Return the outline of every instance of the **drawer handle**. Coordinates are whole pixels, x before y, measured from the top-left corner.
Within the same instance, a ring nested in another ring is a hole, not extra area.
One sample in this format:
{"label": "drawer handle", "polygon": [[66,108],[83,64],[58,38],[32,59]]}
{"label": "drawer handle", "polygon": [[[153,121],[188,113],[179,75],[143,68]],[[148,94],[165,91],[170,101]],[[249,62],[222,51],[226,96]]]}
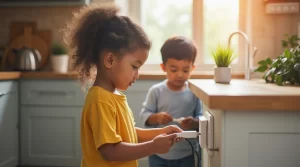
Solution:
{"label": "drawer handle", "polygon": [[7,95],[9,93],[6,93],[0,92],[0,97]]}
{"label": "drawer handle", "polygon": [[63,96],[67,96],[68,93],[67,92],[59,91],[38,91],[38,94],[41,95],[50,95]]}
{"label": "drawer handle", "polygon": [[0,97],[10,94],[14,94],[16,92],[14,91],[9,91],[11,92],[7,92],[3,93],[5,92],[0,92]]}

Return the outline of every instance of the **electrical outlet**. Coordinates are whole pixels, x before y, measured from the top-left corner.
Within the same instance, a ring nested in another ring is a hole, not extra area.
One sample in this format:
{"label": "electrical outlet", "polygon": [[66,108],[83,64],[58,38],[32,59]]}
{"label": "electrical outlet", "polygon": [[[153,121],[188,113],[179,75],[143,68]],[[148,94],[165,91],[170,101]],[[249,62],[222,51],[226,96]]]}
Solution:
{"label": "electrical outlet", "polygon": [[[204,114],[205,118],[206,116],[207,122],[207,148],[210,149],[214,149],[214,118],[212,114],[208,111],[205,111]],[[212,155],[213,155],[213,151],[209,151],[209,154]]]}
{"label": "electrical outlet", "polygon": [[199,137],[199,143],[201,148],[207,148],[207,123],[208,121],[206,117],[205,116],[201,116],[200,118],[199,116],[199,133],[201,133],[201,135]]}
{"label": "electrical outlet", "polygon": [[289,2],[291,3],[267,3],[265,7],[265,12],[269,14],[283,14],[294,13],[298,13],[299,11],[299,3],[295,2],[296,3]]}

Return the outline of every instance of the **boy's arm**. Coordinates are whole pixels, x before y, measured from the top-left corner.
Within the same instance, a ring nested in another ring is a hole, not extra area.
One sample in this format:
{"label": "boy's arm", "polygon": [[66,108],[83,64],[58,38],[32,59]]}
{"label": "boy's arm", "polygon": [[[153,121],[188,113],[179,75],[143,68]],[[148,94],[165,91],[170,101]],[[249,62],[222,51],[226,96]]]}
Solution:
{"label": "boy's arm", "polygon": [[159,95],[158,89],[155,87],[151,87],[148,92],[145,102],[143,103],[143,107],[141,113],[140,111],[140,116],[142,120],[143,125],[153,127],[156,125],[162,124],[166,124],[174,119],[166,112],[158,111],[157,110],[157,103]]}
{"label": "boy's arm", "polygon": [[140,113],[140,115],[143,125],[147,126],[152,125],[157,125],[156,115],[157,109],[157,100],[158,96],[156,91],[154,87],[151,87],[148,92],[145,100],[143,104],[143,107]]}

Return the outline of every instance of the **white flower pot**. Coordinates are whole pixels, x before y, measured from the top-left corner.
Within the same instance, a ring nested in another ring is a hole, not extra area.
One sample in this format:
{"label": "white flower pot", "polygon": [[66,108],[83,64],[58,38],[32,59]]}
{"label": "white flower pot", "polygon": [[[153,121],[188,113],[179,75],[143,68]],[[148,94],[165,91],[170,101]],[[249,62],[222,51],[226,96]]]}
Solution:
{"label": "white flower pot", "polygon": [[228,67],[215,67],[214,72],[214,79],[216,83],[230,83],[231,79],[231,69]]}
{"label": "white flower pot", "polygon": [[68,71],[68,64],[69,56],[67,55],[52,55],[51,58],[52,69],[54,72],[65,73]]}

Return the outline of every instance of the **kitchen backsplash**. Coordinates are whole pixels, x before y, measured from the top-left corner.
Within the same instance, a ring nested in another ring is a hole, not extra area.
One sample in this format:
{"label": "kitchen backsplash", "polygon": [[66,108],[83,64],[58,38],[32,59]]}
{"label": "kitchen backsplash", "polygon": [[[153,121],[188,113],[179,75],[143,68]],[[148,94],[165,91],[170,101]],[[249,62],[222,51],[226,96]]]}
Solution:
{"label": "kitchen backsplash", "polygon": [[[297,34],[297,25],[300,20],[300,13],[294,14],[290,14],[270,15],[265,13],[264,0],[251,0],[250,2],[253,7],[251,13],[251,18],[252,26],[250,27],[252,35],[251,37],[253,45],[257,47],[259,50],[256,57],[254,59],[254,63],[266,57],[275,57],[282,53],[281,41],[286,33],[291,34]],[[9,41],[9,31],[10,25],[12,21],[21,21],[25,20],[30,21],[34,21],[37,23],[38,29],[42,29],[51,30],[53,35],[52,41],[63,41],[62,34],[60,30],[67,24],[64,22],[72,16],[72,12],[78,9],[80,7],[66,7],[60,6],[58,7],[26,7],[4,8],[0,8],[0,18],[1,22],[0,31],[1,36],[0,41],[0,45],[7,45]],[[113,0],[93,0],[97,3],[109,2],[113,2]]]}
{"label": "kitchen backsplash", "polygon": [[265,11],[264,0],[252,0],[252,28],[251,26],[252,32],[252,43],[257,46],[259,50],[256,57],[254,59],[254,63],[264,58],[269,57],[276,57],[281,54],[283,50],[281,44],[281,39],[285,39],[284,34],[292,35],[297,33],[298,22],[300,22],[300,13],[292,14],[266,14]]}
{"label": "kitchen backsplash", "polygon": [[[63,43],[63,35],[61,31],[66,25],[66,20],[68,20],[72,17],[72,13],[80,8],[80,6],[52,6],[50,7],[4,7],[0,8],[0,18],[1,22],[0,31],[1,36],[0,41],[0,46],[4,46],[9,44],[10,40],[10,26],[12,22],[20,21],[24,21],[35,22],[38,30],[52,30],[52,42],[59,42]],[[113,0],[93,0],[93,2],[98,3],[102,3],[113,2]],[[47,70],[51,68],[50,63],[47,63],[41,70]],[[69,59],[71,63],[72,61],[72,59]],[[71,65],[68,66],[71,68]]]}

